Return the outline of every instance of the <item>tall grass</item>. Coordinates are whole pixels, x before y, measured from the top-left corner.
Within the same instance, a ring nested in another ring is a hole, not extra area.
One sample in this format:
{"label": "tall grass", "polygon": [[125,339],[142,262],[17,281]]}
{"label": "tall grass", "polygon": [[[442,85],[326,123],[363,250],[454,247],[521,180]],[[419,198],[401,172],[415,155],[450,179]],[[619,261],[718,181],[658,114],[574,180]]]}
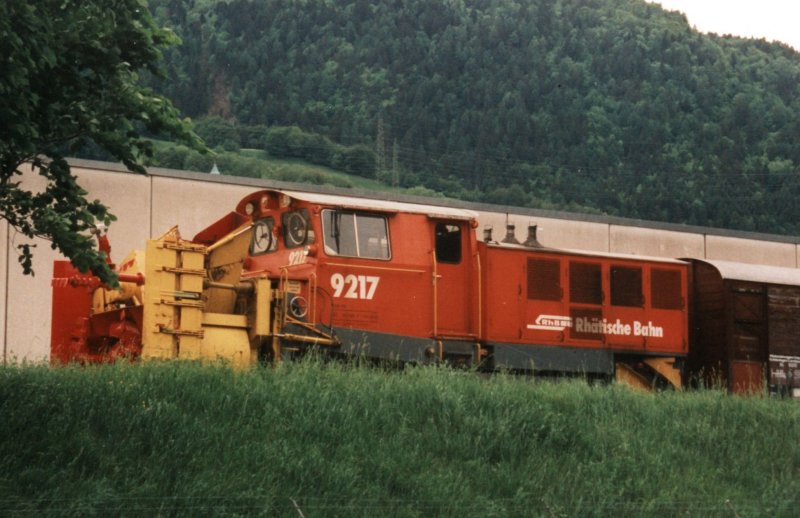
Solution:
{"label": "tall grass", "polygon": [[796,402],[727,396],[719,392],[641,394],[613,386],[591,386],[577,382],[547,383],[501,375],[489,377],[432,367],[390,372],[311,360],[243,372],[185,363],[150,364],[84,368],[7,367],[0,370],[0,515],[110,515],[430,516],[796,516],[800,502],[800,406]]}

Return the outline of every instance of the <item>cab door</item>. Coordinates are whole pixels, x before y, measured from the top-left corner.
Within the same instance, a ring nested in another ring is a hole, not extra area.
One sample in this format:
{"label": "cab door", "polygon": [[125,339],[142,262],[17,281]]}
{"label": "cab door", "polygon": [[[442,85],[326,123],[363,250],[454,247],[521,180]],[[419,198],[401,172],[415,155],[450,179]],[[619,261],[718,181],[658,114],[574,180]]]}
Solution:
{"label": "cab door", "polygon": [[434,232],[434,335],[439,338],[464,338],[474,336],[473,323],[474,286],[473,267],[474,259],[470,251],[470,231],[469,222],[454,220],[433,220]]}

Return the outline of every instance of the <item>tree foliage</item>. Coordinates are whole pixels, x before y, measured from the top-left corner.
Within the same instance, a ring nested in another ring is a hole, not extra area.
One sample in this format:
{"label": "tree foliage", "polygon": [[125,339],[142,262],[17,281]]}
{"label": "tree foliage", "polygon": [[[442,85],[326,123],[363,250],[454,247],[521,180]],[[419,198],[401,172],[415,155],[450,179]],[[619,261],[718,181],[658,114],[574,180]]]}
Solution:
{"label": "tree foliage", "polygon": [[[139,73],[158,75],[162,49],[179,41],[173,33],[156,25],[144,0],[40,0],[36,2],[8,0],[0,3],[0,121],[0,216],[27,238],[41,237],[47,239],[83,271],[91,270],[108,282],[116,282],[102,254],[95,250],[91,233],[99,223],[107,223],[115,218],[99,200],[88,201],[64,157],[88,146],[102,150],[134,171],[144,173],[144,160],[153,154],[152,144],[143,133],[168,135],[199,149],[205,148],[169,101],[139,84]],[[32,164],[45,181],[44,190],[32,191],[20,180],[24,164]],[[26,274],[31,272],[31,243],[19,244],[20,261]]]}
{"label": "tree foliage", "polygon": [[[377,2],[358,0],[259,1],[239,0],[152,0],[155,14],[183,37],[184,43],[167,54],[169,78],[157,86],[190,116],[221,114],[241,125],[295,126],[345,145],[366,144],[376,149],[396,141],[401,185],[421,185],[453,196],[527,202],[532,206],[589,207],[616,215],[776,232],[800,232],[800,205],[794,202],[800,189],[800,55],[784,45],[697,33],[683,16],[642,0],[400,0]],[[385,143],[375,142],[379,132]]]}

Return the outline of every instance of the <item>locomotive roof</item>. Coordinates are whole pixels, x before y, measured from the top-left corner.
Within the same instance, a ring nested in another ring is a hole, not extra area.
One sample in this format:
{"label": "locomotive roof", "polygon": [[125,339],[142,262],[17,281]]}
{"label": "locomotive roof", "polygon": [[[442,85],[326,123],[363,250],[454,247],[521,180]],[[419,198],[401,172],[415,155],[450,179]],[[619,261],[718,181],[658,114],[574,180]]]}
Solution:
{"label": "locomotive roof", "polygon": [[786,267],[768,266],[742,263],[718,260],[709,260],[691,259],[694,261],[707,264],[715,268],[720,274],[723,279],[795,286],[800,286],[800,269]]}
{"label": "locomotive roof", "polygon": [[544,246],[540,247],[529,247],[519,244],[512,244],[496,242],[492,241],[486,245],[499,248],[509,248],[525,250],[536,252],[559,254],[575,256],[593,257],[607,259],[631,260],[675,264],[687,264],[686,259],[677,259],[665,257],[621,253],[605,252],[589,250],[565,248],[552,248]]}
{"label": "locomotive roof", "polygon": [[634,254],[626,253],[598,252],[586,250],[570,249],[564,249],[563,252],[575,255],[585,255],[594,256],[611,259],[619,259],[635,260],[673,264],[688,264],[684,260],[665,257]]}
{"label": "locomotive roof", "polygon": [[296,199],[321,205],[327,205],[339,208],[358,210],[368,210],[395,213],[402,212],[418,214],[424,214],[432,218],[467,220],[477,219],[478,213],[471,210],[456,208],[393,201],[361,198],[336,195],[291,191],[280,191],[284,194]]}

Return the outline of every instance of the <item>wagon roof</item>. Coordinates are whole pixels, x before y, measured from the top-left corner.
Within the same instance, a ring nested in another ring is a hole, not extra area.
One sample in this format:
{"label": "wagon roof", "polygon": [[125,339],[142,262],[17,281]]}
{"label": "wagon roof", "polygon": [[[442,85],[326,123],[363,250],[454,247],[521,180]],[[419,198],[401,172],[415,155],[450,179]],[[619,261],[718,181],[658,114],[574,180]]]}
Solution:
{"label": "wagon roof", "polygon": [[395,213],[402,212],[418,214],[424,214],[432,218],[467,220],[477,219],[478,213],[470,210],[464,209],[386,200],[369,199],[336,195],[291,191],[281,191],[285,194],[295,199],[317,204],[333,206],[339,208],[358,210],[368,210]]}
{"label": "wagon roof", "polygon": [[690,259],[693,261],[707,264],[715,268],[720,274],[723,279],[775,284],[800,286],[800,269],[795,268],[749,264],[729,261]]}

